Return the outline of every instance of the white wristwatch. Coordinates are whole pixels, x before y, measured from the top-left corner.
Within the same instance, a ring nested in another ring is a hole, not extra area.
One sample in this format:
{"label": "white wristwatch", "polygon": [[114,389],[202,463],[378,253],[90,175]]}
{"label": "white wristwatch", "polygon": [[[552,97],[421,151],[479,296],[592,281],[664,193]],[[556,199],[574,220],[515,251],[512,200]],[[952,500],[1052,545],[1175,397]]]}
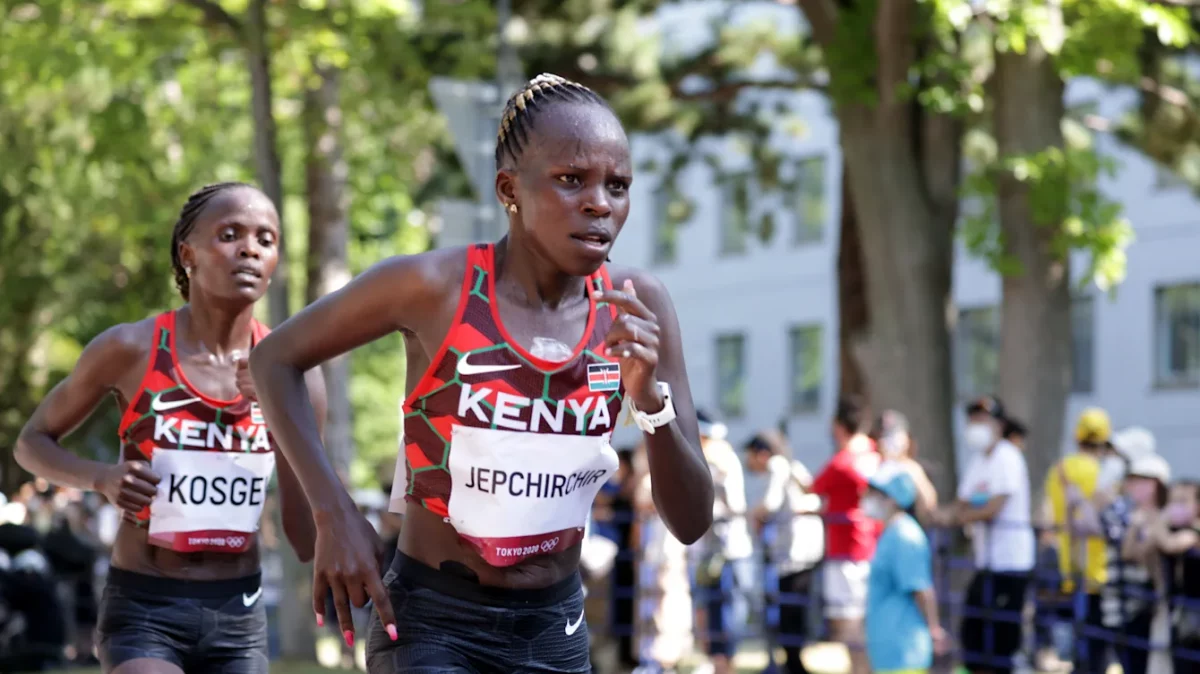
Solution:
{"label": "white wristwatch", "polygon": [[665,426],[677,418],[668,383],[659,381],[658,386],[663,398],[664,405],[663,409],[653,414],[648,414],[637,409],[632,399],[629,400],[629,408],[631,416],[636,425],[645,433],[654,434],[657,428]]}

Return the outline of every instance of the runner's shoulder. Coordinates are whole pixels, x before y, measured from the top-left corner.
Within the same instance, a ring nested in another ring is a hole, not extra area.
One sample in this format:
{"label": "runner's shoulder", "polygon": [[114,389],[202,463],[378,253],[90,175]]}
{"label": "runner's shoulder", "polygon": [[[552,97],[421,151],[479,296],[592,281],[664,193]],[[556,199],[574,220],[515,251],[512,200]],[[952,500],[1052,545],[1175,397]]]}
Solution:
{"label": "runner's shoulder", "polygon": [[420,297],[435,297],[450,293],[456,296],[463,283],[463,276],[466,271],[466,246],[458,246],[432,250],[418,254],[393,256],[376,263],[368,272],[387,285],[393,293],[402,290],[408,294],[414,294]]}
{"label": "runner's shoulder", "polygon": [[671,303],[670,295],[665,285],[659,278],[650,271],[640,268],[609,263],[607,269],[614,289],[620,290],[626,280],[632,281],[639,298],[643,300],[651,310],[655,310]]}
{"label": "runner's shoulder", "polygon": [[107,376],[103,378],[115,381],[131,369],[143,368],[153,346],[156,317],[150,317],[139,321],[117,324],[103,331],[88,344],[81,359],[90,362],[97,371]]}

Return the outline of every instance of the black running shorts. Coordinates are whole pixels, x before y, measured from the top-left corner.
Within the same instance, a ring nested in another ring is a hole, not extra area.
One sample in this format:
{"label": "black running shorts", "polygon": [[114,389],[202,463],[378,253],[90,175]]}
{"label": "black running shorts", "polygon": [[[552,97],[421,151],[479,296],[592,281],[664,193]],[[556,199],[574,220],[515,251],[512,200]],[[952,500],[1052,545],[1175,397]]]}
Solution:
{"label": "black running shorts", "polygon": [[393,642],[385,632],[377,613],[373,613],[367,644],[368,671],[372,674],[448,674],[591,673],[588,630],[583,614],[584,598],[581,581],[577,574],[548,588],[536,590],[513,590],[487,587],[422,564],[398,552],[384,579],[397,620],[398,640]]}
{"label": "black running shorts", "polygon": [[222,674],[268,674],[267,622],[259,575],[223,581],[189,581],[152,576],[111,568],[101,599],[97,627],[98,652],[105,672],[110,672],[120,665],[133,659],[148,658],[168,662],[188,672],[218,672]]}

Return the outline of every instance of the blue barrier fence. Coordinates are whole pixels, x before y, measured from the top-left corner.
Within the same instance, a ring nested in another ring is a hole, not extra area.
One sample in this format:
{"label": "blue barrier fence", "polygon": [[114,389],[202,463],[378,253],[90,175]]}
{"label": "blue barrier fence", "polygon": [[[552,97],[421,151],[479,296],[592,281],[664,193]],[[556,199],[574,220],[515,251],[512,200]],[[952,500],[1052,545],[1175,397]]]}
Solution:
{"label": "blue barrier fence", "polygon": [[[934,585],[942,625],[953,639],[954,649],[944,660],[974,669],[1008,670],[1021,663],[1032,668],[1035,650],[1056,649],[1061,659],[1075,662],[1075,674],[1102,673],[1110,662],[1119,662],[1126,674],[1142,674],[1151,652],[1163,652],[1173,661],[1175,674],[1200,673],[1200,596],[1191,596],[1189,584],[1200,587],[1200,578],[1183,579],[1178,572],[1183,556],[1163,556],[1156,576],[1166,581],[1155,584],[1125,582],[1127,562],[1105,559],[1106,570],[1117,578],[1102,586],[1087,583],[1083,571],[1072,571],[1073,591],[1065,592],[1056,549],[1042,540],[1046,530],[1034,530],[1038,553],[1034,568],[1019,575],[1022,598],[1014,603],[1002,595],[1014,585],[1000,586],[1006,578],[977,570],[962,528],[931,528],[926,529],[931,545]],[[696,563],[691,564],[693,610],[742,602],[753,608],[746,623],[728,620],[713,631],[711,621],[695,622],[693,634],[700,643],[731,642],[752,638],[764,640],[770,649],[798,649],[828,637],[821,615],[820,564],[807,572],[807,584],[798,590],[780,587],[779,561],[765,557],[755,563],[756,579],[750,587],[732,580],[732,574],[720,574],[721,582],[702,585],[695,582]],[[638,574],[621,565],[638,564],[647,540],[634,547],[620,547],[609,584],[609,600],[631,602],[636,617],[638,600],[654,593],[653,588],[637,587]],[[636,637],[638,621],[610,608],[608,625],[591,625],[592,632],[615,637]],[[788,521],[776,519],[761,530],[759,550],[770,550],[772,539]],[[1170,621],[1170,638],[1153,642],[1149,631],[1155,619]],[[981,633],[973,644],[965,644],[960,628],[964,620],[972,620]],[[972,579],[981,595],[976,601],[967,601]],[[1184,554],[1196,560],[1200,569],[1200,556],[1194,550]],[[1016,638],[1015,653],[1003,642]],[[800,616],[804,625],[785,624]],[[865,644],[846,644],[853,650],[862,649]],[[1142,609],[1131,610],[1139,601]]]}

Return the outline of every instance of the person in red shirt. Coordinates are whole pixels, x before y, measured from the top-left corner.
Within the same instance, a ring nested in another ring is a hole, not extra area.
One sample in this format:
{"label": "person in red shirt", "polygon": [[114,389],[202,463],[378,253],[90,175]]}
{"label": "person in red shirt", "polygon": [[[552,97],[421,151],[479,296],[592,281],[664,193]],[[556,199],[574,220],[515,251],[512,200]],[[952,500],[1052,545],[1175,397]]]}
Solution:
{"label": "person in red shirt", "polygon": [[866,674],[870,671],[863,644],[863,622],[870,564],[880,532],[879,524],[865,515],[860,506],[860,499],[867,489],[868,481],[880,466],[881,458],[873,442],[866,434],[871,417],[865,405],[855,397],[843,397],[838,403],[833,423],[833,434],[838,450],[814,481],[810,491],[823,499],[826,536],[826,554],[822,573],[825,616],[829,623],[832,639],[845,644],[850,651],[852,674]]}

